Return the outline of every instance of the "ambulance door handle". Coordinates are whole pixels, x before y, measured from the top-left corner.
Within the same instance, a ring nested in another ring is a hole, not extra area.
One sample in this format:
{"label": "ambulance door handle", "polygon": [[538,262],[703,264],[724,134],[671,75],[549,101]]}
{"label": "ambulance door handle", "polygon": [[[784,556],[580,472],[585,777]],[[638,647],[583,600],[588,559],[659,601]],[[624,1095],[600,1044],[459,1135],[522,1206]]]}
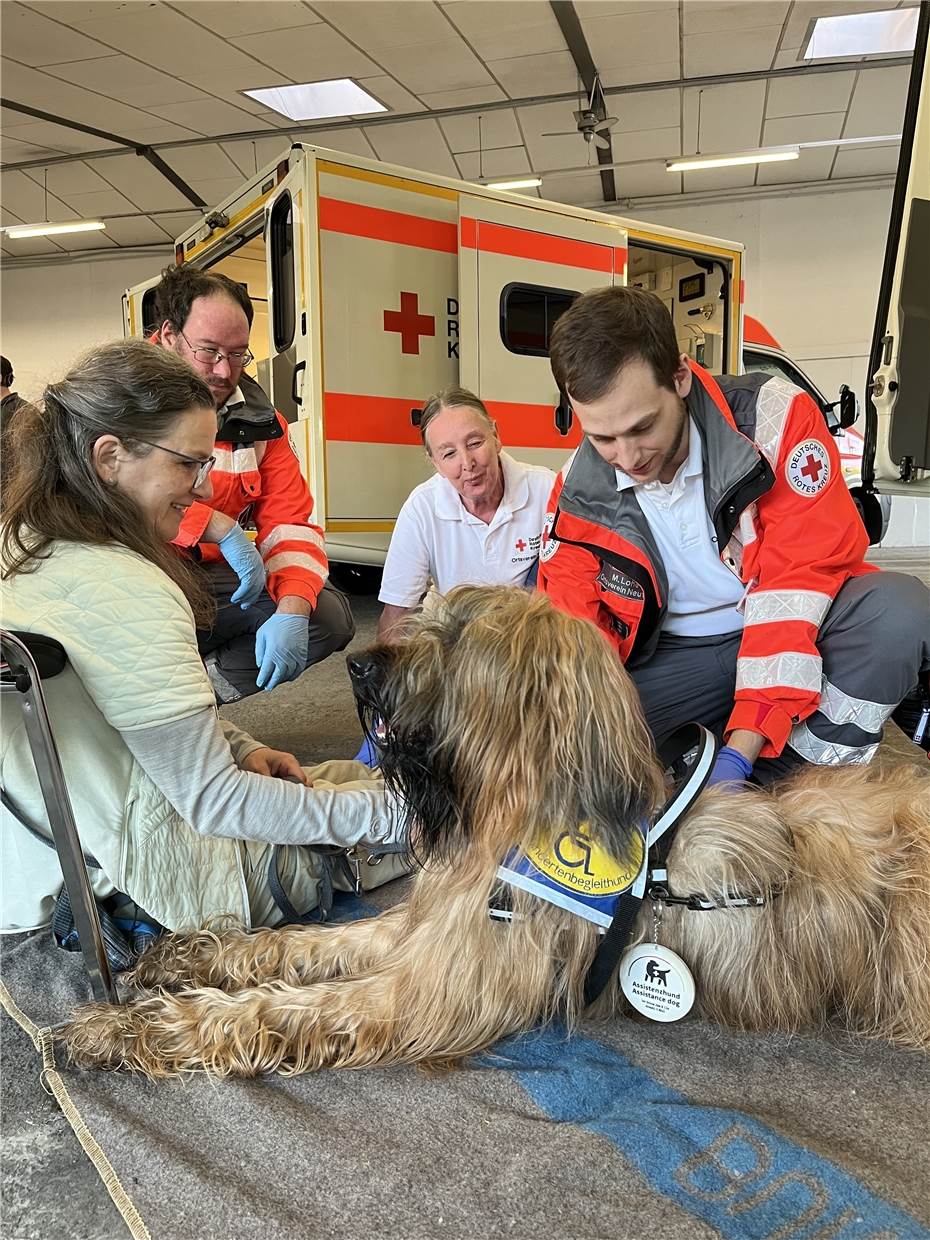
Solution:
{"label": "ambulance door handle", "polygon": [[570,403],[564,394],[560,394],[560,400],[554,411],[554,417],[555,425],[560,434],[564,436],[568,435],[573,423],[573,412]]}
{"label": "ambulance door handle", "polygon": [[292,381],[292,399],[297,406],[301,407],[303,404],[302,398],[298,393],[298,376],[301,372],[306,370],[306,361],[300,361],[294,366]]}

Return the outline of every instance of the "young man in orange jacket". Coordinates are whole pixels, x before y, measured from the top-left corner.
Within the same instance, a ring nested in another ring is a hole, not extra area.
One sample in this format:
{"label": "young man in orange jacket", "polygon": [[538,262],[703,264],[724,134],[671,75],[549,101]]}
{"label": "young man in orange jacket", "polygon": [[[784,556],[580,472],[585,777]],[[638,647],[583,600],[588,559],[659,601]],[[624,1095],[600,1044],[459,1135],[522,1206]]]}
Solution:
{"label": "young man in orange jacket", "polygon": [[725,739],[711,782],[744,781],[753,771],[764,780],[802,761],[826,764],[870,761],[887,718],[930,667],[930,595],[920,581],[905,574],[880,573],[862,559],[869,541],[843,480],[837,451],[819,410],[805,393],[780,378],[759,374],[715,379],[679,352],[672,320],[660,299],[639,289],[609,288],[584,295],[561,317],[553,332],[550,351],[553,372],[586,437],[557,480],[549,506],[538,584],[561,608],[594,621],[616,647],[639,689],[648,724],[658,739],[690,719],[706,724]]}
{"label": "young man in orange jacket", "polygon": [[[232,279],[183,266],[167,268],[154,294],[158,328],[152,340],[182,356],[208,382],[217,404],[218,431],[210,477],[213,492],[209,503],[195,503],[185,512],[176,543],[199,561],[218,606],[213,630],[198,635],[217,698],[226,703],[297,677],[307,668],[348,644],[355,632],[349,601],[327,582],[329,570],[322,529],[311,522],[313,501],[288,436],[287,422],[272,406],[260,386],[243,372],[252,357],[248,347],[253,310],[248,293]],[[248,518],[257,529],[254,543],[246,536],[241,523]]]}

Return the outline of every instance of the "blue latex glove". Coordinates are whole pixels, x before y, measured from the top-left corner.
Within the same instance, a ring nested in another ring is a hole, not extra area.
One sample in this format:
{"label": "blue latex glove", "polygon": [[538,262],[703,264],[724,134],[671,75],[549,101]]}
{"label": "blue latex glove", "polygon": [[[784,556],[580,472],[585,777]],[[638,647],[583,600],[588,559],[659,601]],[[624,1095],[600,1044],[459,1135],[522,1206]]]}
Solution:
{"label": "blue latex glove", "polygon": [[752,765],[744,755],[729,746],[724,746],[718,752],[715,763],[708,780],[708,786],[724,783],[729,783],[738,786],[743,785],[752,771]]}
{"label": "blue latex glove", "polygon": [[246,609],[256,601],[264,589],[266,582],[266,573],[262,558],[255,546],[239,525],[235,524],[217,544],[221,553],[240,580],[240,585],[231,597],[230,603],[239,603],[242,609]]}
{"label": "blue latex glove", "polygon": [[259,670],[256,683],[259,689],[271,690],[281,683],[294,678],[304,670],[308,651],[309,629],[309,618],[299,615],[276,613],[263,623],[256,633],[255,657]]}
{"label": "blue latex glove", "polygon": [[376,748],[367,736],[363,742],[361,748],[355,756],[354,760],[373,768],[379,764],[379,760]]}

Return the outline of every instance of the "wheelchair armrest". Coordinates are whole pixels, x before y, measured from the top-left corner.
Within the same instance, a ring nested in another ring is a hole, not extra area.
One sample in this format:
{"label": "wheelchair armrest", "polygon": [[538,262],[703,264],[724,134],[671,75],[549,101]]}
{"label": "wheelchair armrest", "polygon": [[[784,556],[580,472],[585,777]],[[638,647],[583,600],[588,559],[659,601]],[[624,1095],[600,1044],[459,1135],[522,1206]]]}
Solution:
{"label": "wheelchair armrest", "polygon": [[64,669],[68,661],[65,649],[56,639],[41,634],[1,630],[0,635],[0,645],[4,662],[7,666],[3,668],[2,677],[4,681],[13,680],[9,668],[9,655],[13,656],[12,664],[18,671],[22,662],[21,656],[14,646],[6,640],[8,636],[18,640],[25,646],[35,662],[41,681],[59,674]]}

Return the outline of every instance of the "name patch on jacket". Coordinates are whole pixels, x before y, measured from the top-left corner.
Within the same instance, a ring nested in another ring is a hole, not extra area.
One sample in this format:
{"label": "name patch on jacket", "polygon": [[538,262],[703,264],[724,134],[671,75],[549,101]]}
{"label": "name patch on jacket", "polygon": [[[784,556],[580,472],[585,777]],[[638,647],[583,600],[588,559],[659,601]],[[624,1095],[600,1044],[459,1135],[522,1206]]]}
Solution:
{"label": "name patch on jacket", "polygon": [[788,457],[785,467],[786,478],[792,489],[803,496],[812,497],[824,489],[830,477],[830,460],[826,447],[817,440],[811,439],[798,445]]}
{"label": "name patch on jacket", "polygon": [[630,858],[623,863],[615,859],[590,837],[584,823],[574,832],[563,831],[553,845],[541,844],[530,848],[526,855],[513,850],[498,869],[499,878],[598,925],[606,928],[611,924],[620,895],[631,887],[639,874],[645,858],[645,843],[640,831],[633,832]]}
{"label": "name patch on jacket", "polygon": [[597,583],[601,588],[618,596],[639,602],[644,601],[644,591],[642,585],[610,564],[602,563],[601,570],[596,579]]}

